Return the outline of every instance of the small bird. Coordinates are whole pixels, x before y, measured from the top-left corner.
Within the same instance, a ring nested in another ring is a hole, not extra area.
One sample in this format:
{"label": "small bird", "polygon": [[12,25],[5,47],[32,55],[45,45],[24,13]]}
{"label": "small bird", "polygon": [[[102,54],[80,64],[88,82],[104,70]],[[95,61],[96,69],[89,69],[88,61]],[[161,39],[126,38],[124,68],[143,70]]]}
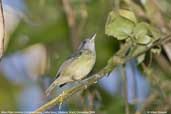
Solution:
{"label": "small bird", "polygon": [[96,34],[94,34],[91,39],[86,39],[83,41],[81,43],[79,47],[76,52],[71,55],[60,67],[56,75],[56,78],[46,91],[47,92],[45,92],[47,96],[50,94],[53,89],[57,86],[61,87],[66,84],[72,82],[81,80],[87,76],[93,68],[95,64],[96,58],[95,41]]}

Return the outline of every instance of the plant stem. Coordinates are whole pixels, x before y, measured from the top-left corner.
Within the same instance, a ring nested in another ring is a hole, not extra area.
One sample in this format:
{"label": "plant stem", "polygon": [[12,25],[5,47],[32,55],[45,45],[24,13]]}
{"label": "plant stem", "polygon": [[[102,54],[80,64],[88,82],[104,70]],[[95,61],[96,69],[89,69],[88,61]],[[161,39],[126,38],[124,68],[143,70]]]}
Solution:
{"label": "plant stem", "polygon": [[125,107],[125,114],[130,114],[129,111],[128,97],[127,83],[126,69],[124,64],[123,66],[122,64],[121,71],[123,82],[123,92]]}

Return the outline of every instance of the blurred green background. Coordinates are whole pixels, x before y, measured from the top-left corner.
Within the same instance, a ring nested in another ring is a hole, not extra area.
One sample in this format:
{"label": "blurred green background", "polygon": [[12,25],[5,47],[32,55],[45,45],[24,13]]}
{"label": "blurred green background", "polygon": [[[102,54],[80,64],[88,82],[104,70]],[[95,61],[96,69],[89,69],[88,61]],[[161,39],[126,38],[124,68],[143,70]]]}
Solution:
{"label": "blurred green background", "polygon": [[[114,10],[118,7],[119,1],[121,5],[125,5],[124,0],[67,0],[71,8],[70,12],[75,14],[73,16],[74,24],[71,28],[69,24],[69,18],[66,12],[65,7],[64,0],[12,0],[14,1],[7,0],[3,0],[3,7],[5,12],[6,23],[10,23],[10,30],[6,30],[6,48],[4,56],[0,64],[0,111],[15,111],[19,110],[24,111],[32,111],[48,101],[50,99],[45,96],[44,91],[55,77],[58,68],[72,53],[82,40],[89,37],[95,33],[97,34],[96,41],[96,45],[97,59],[95,67],[91,73],[94,73],[98,71],[106,65],[107,61],[119,48],[120,42],[115,39],[104,34],[106,21],[109,11]],[[118,92],[113,92],[112,87],[118,81],[110,82],[106,79],[105,81],[94,85],[79,94],[76,98],[72,97],[64,103],[63,110],[95,110],[97,114],[125,114],[125,108],[123,96],[121,90],[117,89]],[[150,13],[155,14],[150,18],[154,20],[156,12],[160,12],[151,6],[151,2],[149,6],[142,1],[144,0],[131,0],[135,4],[129,9],[133,9],[142,21],[148,19],[151,15]],[[164,80],[170,80],[170,62],[168,62],[168,56],[166,63],[159,61],[154,60],[152,64],[153,68],[159,69],[159,75],[164,76]],[[169,0],[165,0],[162,2],[156,1],[157,4],[161,4],[161,9],[163,13],[164,22],[171,22],[169,14],[171,12],[171,8],[169,8],[170,2]],[[146,94],[143,100],[150,94],[150,85],[156,89],[156,87],[140,73],[139,73],[143,77],[136,83],[144,83],[140,86],[148,89],[141,92]],[[135,112],[140,109],[141,105],[137,105],[131,102],[129,105],[131,113]],[[166,27],[157,21],[152,23],[158,27],[162,27],[167,34],[168,27]],[[134,10],[140,8],[145,9],[145,16],[140,14],[142,13]],[[136,75],[136,70],[132,68],[133,71],[128,71],[128,75]],[[116,88],[121,88],[123,83],[119,83]],[[170,99],[170,90],[167,94],[167,98]],[[108,85],[106,87],[105,84],[110,83],[111,93]],[[50,110],[58,110],[57,106]],[[166,57],[167,53],[162,56]],[[119,75],[119,72],[114,75]],[[142,88],[136,87],[135,88],[141,89]],[[168,65],[166,70],[165,66]],[[165,67],[162,69],[159,67]],[[147,9],[150,8],[154,10]],[[163,63],[163,66],[160,65]]]}

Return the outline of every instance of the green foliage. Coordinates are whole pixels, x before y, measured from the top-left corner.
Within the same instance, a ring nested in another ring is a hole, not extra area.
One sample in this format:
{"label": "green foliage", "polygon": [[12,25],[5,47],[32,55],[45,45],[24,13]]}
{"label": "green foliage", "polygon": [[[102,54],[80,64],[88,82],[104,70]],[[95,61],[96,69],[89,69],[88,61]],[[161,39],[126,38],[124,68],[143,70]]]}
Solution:
{"label": "green foliage", "polygon": [[151,44],[155,41],[160,38],[160,32],[157,30],[152,26],[145,22],[137,22],[137,20],[134,13],[128,10],[124,10],[122,9],[117,12],[111,11],[108,16],[107,23],[106,21],[105,33],[110,36],[112,36],[118,39],[118,40],[122,40],[131,39],[132,43],[135,44],[140,44],[145,45],[147,46]]}
{"label": "green foliage", "polygon": [[142,22],[140,23],[138,23],[135,27],[133,33],[135,37],[137,43],[142,44],[146,44],[150,43],[152,38],[146,34],[148,34],[148,26],[147,28],[148,25],[146,23]]}
{"label": "green foliage", "polygon": [[[113,4],[113,0],[69,0],[74,9],[76,16],[76,24],[82,27],[78,32],[80,41],[90,36],[95,33],[97,34],[96,42],[96,46],[97,58],[96,65],[92,72],[93,73],[104,67],[106,64],[108,59],[118,50],[121,43],[127,42],[131,42],[132,46],[130,50],[128,55],[130,54],[134,55],[148,47],[161,38],[161,33],[157,28],[158,26],[160,30],[164,30],[166,33],[171,30],[167,28],[171,25],[169,25],[171,19],[169,15],[171,11],[170,4],[170,0],[162,1],[155,1],[160,5],[162,2],[160,11],[154,8],[154,4],[150,3],[150,0],[143,4],[141,2],[142,0],[137,3],[133,5],[132,4],[126,5],[126,8],[131,10],[120,9],[116,10],[111,10],[114,8]],[[25,15],[27,19],[22,19],[19,24],[15,30],[10,36],[9,44],[5,53],[5,56],[14,54],[37,43],[43,43],[47,49],[47,53],[49,62],[49,68],[47,72],[46,72],[53,80],[59,67],[73,51],[71,41],[70,29],[67,22],[67,17],[64,11],[63,5],[61,0],[25,0],[28,11]],[[8,105],[10,110],[16,110],[18,107],[16,98],[22,87],[18,87],[18,85],[12,84],[8,80],[1,77],[0,80],[0,109],[6,109]],[[124,114],[125,112],[124,99],[116,95],[115,97],[110,95],[106,91],[102,91],[98,88],[97,88],[102,94],[102,107],[96,111],[105,114]],[[155,74],[163,74],[160,76],[155,75],[160,79],[165,77],[167,81],[170,79],[170,73],[167,78],[166,78],[166,74],[162,71],[162,67],[165,71],[170,72],[168,58],[163,63],[163,59],[159,58],[159,62],[153,64],[157,70],[155,70]],[[140,63],[144,62],[145,56],[150,56],[146,53],[136,58]],[[151,48],[151,52],[159,54],[161,53],[161,47],[156,47],[152,49]],[[71,102],[76,105],[70,108],[75,110],[79,110],[81,108],[76,106],[81,103]],[[165,16],[163,20],[159,14],[157,14],[161,12],[166,12],[162,15]],[[87,18],[81,16],[87,13]],[[161,25],[168,25],[165,28]],[[166,23],[162,24],[164,19]],[[142,8],[142,12],[138,10]],[[120,4],[123,6],[126,4]],[[168,91],[168,97],[170,94]],[[158,16],[159,18],[154,17]],[[157,61],[157,58],[154,59]],[[155,81],[154,79],[151,81]]]}
{"label": "green foliage", "polygon": [[[116,37],[118,40],[122,40],[127,39],[130,35],[131,37],[131,34],[135,25],[135,23],[134,25],[135,19],[132,13],[127,13],[129,12],[124,11],[124,14],[123,13],[123,11],[120,11],[120,12],[122,15],[121,15],[113,11],[111,12],[110,12],[106,23],[105,32],[107,35]],[[122,14],[123,16],[125,13],[125,12],[128,14],[123,17]],[[129,15],[130,14],[132,15]]]}

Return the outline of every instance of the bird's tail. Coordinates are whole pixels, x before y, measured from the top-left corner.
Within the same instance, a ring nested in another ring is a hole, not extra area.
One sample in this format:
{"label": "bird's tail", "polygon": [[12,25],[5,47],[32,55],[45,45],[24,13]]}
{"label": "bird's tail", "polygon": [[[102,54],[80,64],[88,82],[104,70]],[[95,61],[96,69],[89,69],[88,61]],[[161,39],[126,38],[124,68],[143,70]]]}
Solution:
{"label": "bird's tail", "polygon": [[53,82],[52,83],[45,92],[45,93],[48,97],[49,95],[56,86],[59,86],[65,83],[65,80],[59,79],[57,80],[56,80]]}
{"label": "bird's tail", "polygon": [[53,82],[48,88],[45,92],[45,93],[48,97],[49,95],[56,86],[57,84]]}

